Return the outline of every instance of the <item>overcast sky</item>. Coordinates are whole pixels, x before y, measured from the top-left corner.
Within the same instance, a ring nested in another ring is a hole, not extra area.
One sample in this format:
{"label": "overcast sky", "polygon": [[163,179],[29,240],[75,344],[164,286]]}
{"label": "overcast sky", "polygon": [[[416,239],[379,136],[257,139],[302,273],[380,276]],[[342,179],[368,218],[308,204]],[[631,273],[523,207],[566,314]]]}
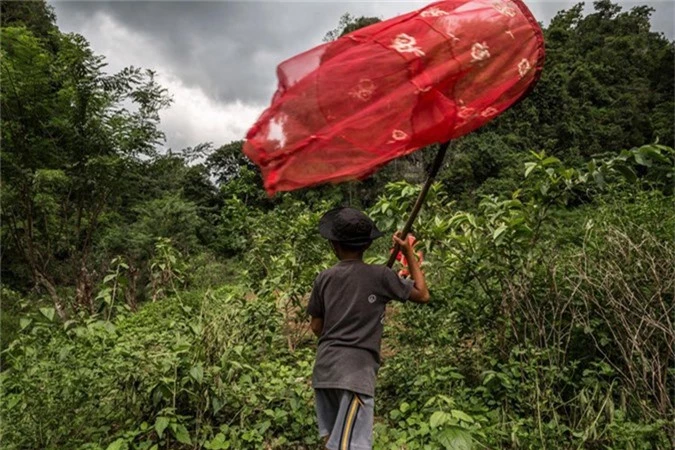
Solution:
{"label": "overcast sky", "polygon": [[[95,52],[106,56],[110,73],[130,65],[157,70],[159,82],[168,89],[173,98],[173,105],[161,114],[163,129],[167,137],[166,146],[176,150],[211,140],[216,146],[243,138],[246,132],[269,102],[276,87],[275,69],[278,63],[300,52],[321,44],[325,33],[336,27],[342,14],[373,16],[385,19],[420,8],[432,1],[349,1],[335,2],[313,1],[249,1],[245,2],[147,1],[84,2],[51,0],[57,15],[57,23],[62,31],[80,33],[89,41]],[[673,39],[674,2],[669,0],[643,2],[617,1],[625,10],[640,4],[648,4],[657,10],[652,16],[653,28]],[[578,1],[525,0],[537,19],[547,25],[556,12],[573,6]],[[587,10],[591,10],[591,2],[587,2]]]}

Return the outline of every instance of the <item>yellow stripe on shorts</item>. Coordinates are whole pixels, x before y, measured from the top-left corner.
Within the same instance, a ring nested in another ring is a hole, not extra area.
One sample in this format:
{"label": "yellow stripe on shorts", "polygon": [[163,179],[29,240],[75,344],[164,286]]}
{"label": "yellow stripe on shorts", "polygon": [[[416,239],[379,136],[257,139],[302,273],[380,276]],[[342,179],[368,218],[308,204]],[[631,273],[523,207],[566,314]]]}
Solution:
{"label": "yellow stripe on shorts", "polygon": [[343,432],[341,438],[340,450],[349,450],[350,439],[350,435],[356,418],[359,406],[362,402],[356,393],[351,402],[343,428]]}

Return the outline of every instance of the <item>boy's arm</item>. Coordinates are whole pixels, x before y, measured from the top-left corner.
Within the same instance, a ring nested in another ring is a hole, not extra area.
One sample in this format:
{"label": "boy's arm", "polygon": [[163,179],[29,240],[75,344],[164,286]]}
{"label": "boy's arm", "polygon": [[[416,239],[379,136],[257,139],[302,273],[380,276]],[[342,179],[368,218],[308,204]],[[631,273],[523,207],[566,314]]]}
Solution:
{"label": "boy's arm", "polygon": [[310,327],[315,336],[320,337],[323,330],[323,318],[313,317],[311,317]]}
{"label": "boy's arm", "polygon": [[314,282],[308,306],[308,312],[311,317],[310,328],[317,337],[320,337],[323,330],[323,316],[324,314],[323,301],[320,294],[319,276]]}
{"label": "boy's arm", "polygon": [[393,236],[393,240],[399,245],[401,251],[408,262],[408,267],[411,277],[414,281],[414,285],[410,294],[409,300],[418,303],[428,303],[430,296],[426,283],[424,275],[420,268],[419,263],[412,247],[406,238],[405,240],[400,239],[400,232],[398,232]]}

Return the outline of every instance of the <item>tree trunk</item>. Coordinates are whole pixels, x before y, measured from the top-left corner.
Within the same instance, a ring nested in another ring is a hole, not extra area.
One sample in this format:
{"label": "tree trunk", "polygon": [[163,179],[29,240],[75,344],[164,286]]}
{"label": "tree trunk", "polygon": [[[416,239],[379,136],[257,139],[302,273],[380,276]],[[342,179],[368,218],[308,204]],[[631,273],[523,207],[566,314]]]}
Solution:
{"label": "tree trunk", "polygon": [[130,265],[128,272],[128,285],[125,294],[125,299],[128,306],[129,306],[134,313],[137,309],[137,286],[139,275],[139,269],[136,268]]}
{"label": "tree trunk", "polygon": [[92,276],[84,264],[82,264],[76,282],[76,303],[79,308],[86,309],[90,314],[94,314],[93,291],[93,287]]}
{"label": "tree trunk", "polygon": [[34,270],[34,276],[36,281],[38,285],[43,287],[47,291],[51,298],[53,302],[55,310],[60,319],[65,321],[67,318],[66,306],[62,299],[61,299],[56,291],[54,284],[43,275],[43,274],[36,270]]}

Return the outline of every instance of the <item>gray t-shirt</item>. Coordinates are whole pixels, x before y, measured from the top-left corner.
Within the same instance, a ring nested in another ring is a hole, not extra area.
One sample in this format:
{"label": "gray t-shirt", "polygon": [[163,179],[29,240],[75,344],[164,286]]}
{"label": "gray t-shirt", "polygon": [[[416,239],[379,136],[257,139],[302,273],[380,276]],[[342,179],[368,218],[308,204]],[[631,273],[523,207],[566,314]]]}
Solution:
{"label": "gray t-shirt", "polygon": [[358,260],[344,260],[319,274],[315,281],[307,310],[312,317],[323,318],[323,331],[319,339],[312,384],[314,388],[335,388],[349,390],[366,395],[374,396],[376,374],[380,363],[380,346],[386,305],[391,299],[408,300],[414,284],[413,280],[402,280],[393,270],[381,265],[370,265]]}

